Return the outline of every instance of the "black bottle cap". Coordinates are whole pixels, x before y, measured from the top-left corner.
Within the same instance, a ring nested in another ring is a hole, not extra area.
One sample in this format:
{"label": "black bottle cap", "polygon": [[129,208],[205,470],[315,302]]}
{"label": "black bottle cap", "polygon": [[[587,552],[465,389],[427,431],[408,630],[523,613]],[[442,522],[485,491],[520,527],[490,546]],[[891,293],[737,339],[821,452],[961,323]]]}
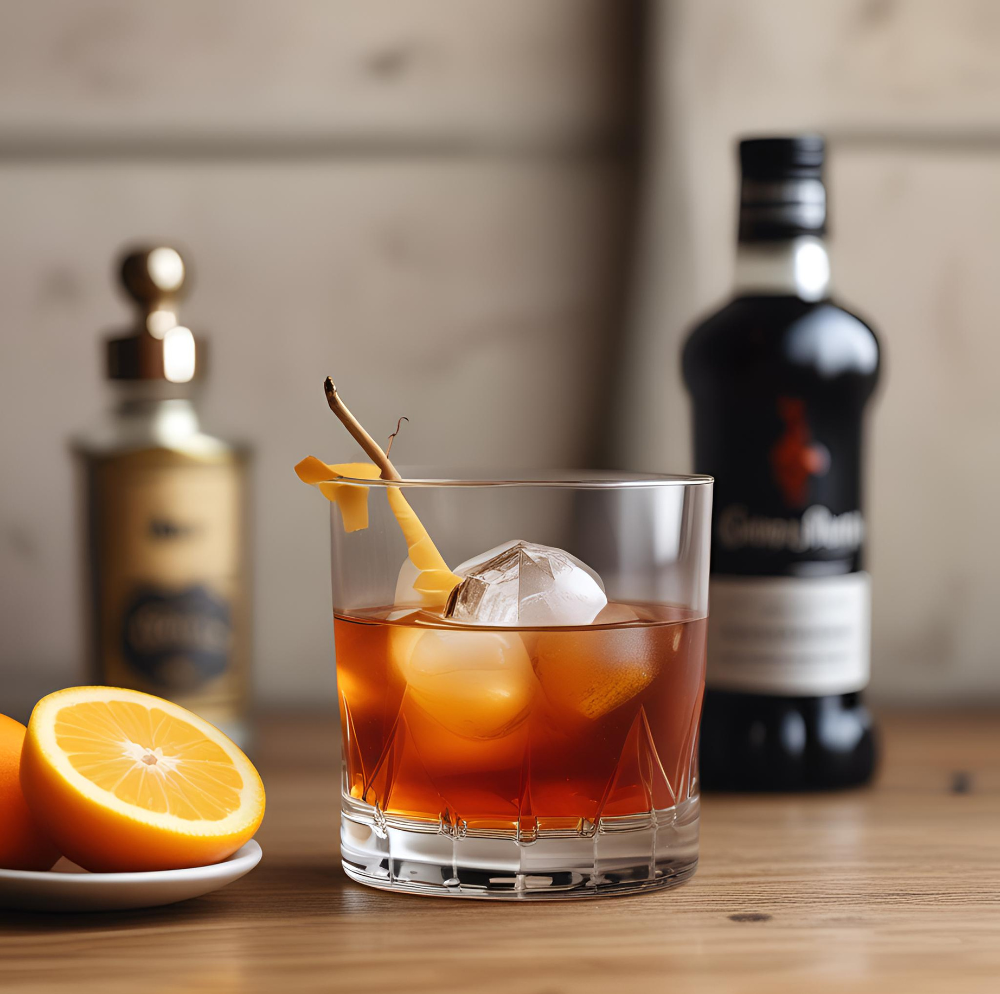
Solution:
{"label": "black bottle cap", "polygon": [[742,174],[740,208],[739,240],[744,243],[751,242],[786,240],[801,235],[822,235],[826,230],[826,194],[822,176],[826,143],[821,135],[804,134],[795,136],[748,138],[739,142],[739,154]]}
{"label": "black bottle cap", "polygon": [[821,179],[825,152],[825,143],[822,136],[814,134],[804,134],[799,136],[742,139],[738,145],[743,178],[765,181],[780,181],[784,179],[808,178]]}

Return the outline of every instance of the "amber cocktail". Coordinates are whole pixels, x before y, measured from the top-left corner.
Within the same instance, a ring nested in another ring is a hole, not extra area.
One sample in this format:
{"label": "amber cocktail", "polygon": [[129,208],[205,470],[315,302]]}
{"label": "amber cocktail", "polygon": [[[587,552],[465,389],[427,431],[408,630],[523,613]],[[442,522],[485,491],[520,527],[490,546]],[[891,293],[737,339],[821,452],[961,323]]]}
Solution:
{"label": "amber cocktail", "polygon": [[335,616],[337,671],[344,745],[346,792],[383,816],[410,820],[427,829],[459,837],[489,834],[529,844],[552,833],[588,837],[602,821],[606,831],[614,819],[647,820],[651,811],[671,809],[692,796],[695,773],[693,759],[702,695],[706,622],[682,610],[659,606],[611,604],[605,613],[629,619],[576,627],[516,629],[448,625],[424,612],[392,622],[386,609]]}
{"label": "amber cocktail", "polygon": [[333,594],[338,686],[343,747],[342,854],[346,873],[368,885],[427,894],[517,899],[589,897],[667,886],[689,877],[697,862],[698,802],[696,754],[704,674],[711,479],[703,477],[609,477],[581,475],[521,481],[380,479],[372,465],[335,466],[307,459],[298,471],[332,501]]}

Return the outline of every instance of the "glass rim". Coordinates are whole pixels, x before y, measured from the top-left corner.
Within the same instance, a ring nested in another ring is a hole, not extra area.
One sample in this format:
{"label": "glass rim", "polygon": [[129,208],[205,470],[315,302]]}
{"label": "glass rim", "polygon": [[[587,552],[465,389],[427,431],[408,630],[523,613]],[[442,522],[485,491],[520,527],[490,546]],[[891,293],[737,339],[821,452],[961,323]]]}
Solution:
{"label": "glass rim", "polygon": [[590,470],[520,470],[508,476],[480,475],[474,470],[458,472],[454,475],[428,476],[421,475],[419,470],[401,471],[403,478],[399,480],[370,479],[341,476],[333,477],[330,482],[368,487],[420,489],[453,488],[536,488],[614,490],[653,488],[658,487],[685,487],[710,485],[715,482],[712,476],[701,474],[667,474]]}

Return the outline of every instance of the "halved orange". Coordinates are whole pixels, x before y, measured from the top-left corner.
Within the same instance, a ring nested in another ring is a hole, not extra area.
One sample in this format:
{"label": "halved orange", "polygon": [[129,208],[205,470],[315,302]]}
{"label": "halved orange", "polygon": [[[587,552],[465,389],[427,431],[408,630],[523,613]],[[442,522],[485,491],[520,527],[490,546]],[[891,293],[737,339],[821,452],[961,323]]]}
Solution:
{"label": "halved orange", "polygon": [[225,859],[251,838],[262,820],[266,800],[259,775],[242,751],[214,726],[179,706],[142,692],[106,687],[76,687],[43,697],[32,712],[22,752],[20,776],[23,792],[34,817],[64,855],[87,870],[104,872],[167,869],[205,865]]}

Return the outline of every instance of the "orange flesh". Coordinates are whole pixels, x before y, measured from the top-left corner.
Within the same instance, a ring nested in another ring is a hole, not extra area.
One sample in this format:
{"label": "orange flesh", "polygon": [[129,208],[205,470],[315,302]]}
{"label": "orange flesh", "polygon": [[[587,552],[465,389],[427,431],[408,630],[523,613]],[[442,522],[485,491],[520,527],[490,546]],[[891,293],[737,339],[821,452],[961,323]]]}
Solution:
{"label": "orange flesh", "polygon": [[75,770],[97,786],[108,791],[122,801],[153,812],[173,815],[186,820],[220,821],[239,807],[243,779],[224,750],[188,723],[157,708],[148,708],[134,703],[91,701],[67,706],[59,711],[55,723],[56,742]]}

